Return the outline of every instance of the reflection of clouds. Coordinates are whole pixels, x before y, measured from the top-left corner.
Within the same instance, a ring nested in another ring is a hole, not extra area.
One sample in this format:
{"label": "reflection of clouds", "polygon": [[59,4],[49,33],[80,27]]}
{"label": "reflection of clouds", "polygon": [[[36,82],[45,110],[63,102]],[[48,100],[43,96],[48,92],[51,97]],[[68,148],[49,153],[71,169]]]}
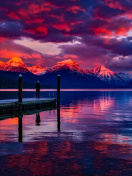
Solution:
{"label": "reflection of clouds", "polygon": [[83,106],[79,103],[75,105],[73,104],[71,104],[70,107],[65,107],[61,108],[60,114],[61,112],[61,117],[65,119],[62,121],[66,122],[77,123],[78,121],[79,116],[80,118],[80,114],[81,106]]}
{"label": "reflection of clouds", "polygon": [[15,136],[14,135],[18,130],[18,119],[16,116],[15,118],[11,118],[3,120],[0,121],[0,141],[4,141],[8,138],[9,141],[13,140],[14,141]]}
{"label": "reflection of clouds", "polygon": [[104,112],[110,109],[114,106],[114,100],[109,97],[102,97],[102,98],[95,100],[93,105],[94,111],[95,112],[97,113]]}
{"label": "reflection of clouds", "polygon": [[106,133],[99,135],[99,142],[95,142],[95,146],[94,146],[96,150],[100,151],[100,153],[103,153],[109,156],[109,157],[120,158],[128,159],[132,159],[132,137],[128,136],[126,136],[119,134],[109,134],[111,133],[104,134]]}
{"label": "reflection of clouds", "polygon": [[10,129],[14,127],[12,126],[18,124],[18,117],[13,117],[15,118],[11,118],[0,121],[0,129],[3,130],[1,129],[6,129],[9,128],[7,129],[11,128]]}
{"label": "reflection of clouds", "polygon": [[108,143],[111,144],[116,144],[129,145],[127,144],[132,145],[132,137],[128,136],[126,136],[119,134],[112,134],[106,133],[108,134],[101,134],[100,137],[102,140],[108,144]]}
{"label": "reflection of clouds", "polygon": [[[107,115],[108,111],[114,107],[114,99],[113,99],[109,96],[106,95],[106,96],[103,95],[102,97],[98,97],[98,99],[88,100],[89,99],[75,102],[77,103],[71,103],[70,106],[62,107],[61,110],[61,115],[64,119],[64,122],[76,123],[78,122],[80,118],[93,118],[104,119],[106,117],[102,116],[102,113]],[[97,116],[98,115],[100,116]]]}

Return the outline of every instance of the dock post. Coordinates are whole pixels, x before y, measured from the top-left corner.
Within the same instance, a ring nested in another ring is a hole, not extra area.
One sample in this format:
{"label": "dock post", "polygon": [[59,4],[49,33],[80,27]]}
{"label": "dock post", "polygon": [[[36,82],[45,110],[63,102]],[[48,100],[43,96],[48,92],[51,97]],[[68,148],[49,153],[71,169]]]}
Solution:
{"label": "dock post", "polygon": [[19,78],[18,93],[19,91],[18,96],[18,101],[19,103],[22,102],[22,75],[20,73]]}
{"label": "dock post", "polygon": [[60,75],[58,75],[57,78],[57,107],[60,103]]}
{"label": "dock post", "polygon": [[41,82],[37,81],[36,86],[36,98],[40,98],[40,83]]}

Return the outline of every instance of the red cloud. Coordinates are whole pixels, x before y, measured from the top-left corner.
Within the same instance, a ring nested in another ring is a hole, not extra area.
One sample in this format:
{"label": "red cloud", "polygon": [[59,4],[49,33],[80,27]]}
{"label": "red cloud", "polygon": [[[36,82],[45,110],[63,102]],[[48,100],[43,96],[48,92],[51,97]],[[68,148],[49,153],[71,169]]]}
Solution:
{"label": "red cloud", "polygon": [[49,2],[45,2],[44,5],[51,8],[60,8],[54,4],[53,4]]}
{"label": "red cloud", "polygon": [[53,14],[51,14],[48,16],[59,19],[60,18],[62,18],[60,16]]}
{"label": "red cloud", "polygon": [[5,38],[0,36],[0,42],[2,42],[6,39]]}
{"label": "red cloud", "polygon": [[42,11],[49,11],[52,9],[48,7],[47,7],[43,4],[40,5],[36,4],[32,4],[30,5],[28,11],[29,9],[29,13],[35,13],[33,14],[40,13]]}
{"label": "red cloud", "polygon": [[28,24],[37,23],[41,23],[45,20],[43,19],[41,19],[37,18],[39,19],[31,19],[26,22]]}
{"label": "red cloud", "polygon": [[67,9],[67,10],[73,13],[77,14],[79,10],[80,11],[86,12],[86,10],[81,8],[82,7],[77,6],[73,6],[68,8]]}
{"label": "red cloud", "polygon": [[100,28],[94,28],[93,31],[96,35],[104,34],[111,35],[113,34],[111,31],[104,28],[98,27]]}
{"label": "red cloud", "polygon": [[42,59],[41,54],[37,54],[33,53],[32,54],[22,53],[9,51],[5,49],[1,49],[3,50],[0,50],[0,56],[1,58],[10,59],[14,57],[20,57],[26,59],[30,59],[34,58],[37,59],[41,59],[41,57]]}
{"label": "red cloud", "polygon": [[47,28],[45,27],[39,26],[36,30],[36,32],[38,32],[44,35],[47,35]]}
{"label": "red cloud", "polygon": [[[20,16],[20,18],[25,18],[25,19],[29,18],[30,14],[32,16],[37,14],[41,12],[45,12],[43,11],[47,12],[51,11],[51,8],[47,6],[44,4],[31,4],[28,6],[29,7],[25,9],[21,8],[18,12],[18,13]],[[36,17],[34,16],[34,18],[38,18]]]}
{"label": "red cloud", "polygon": [[53,25],[53,27],[59,30],[64,30],[68,32],[70,31],[70,26],[69,28],[68,24],[64,23],[63,24],[59,24]]}
{"label": "red cloud", "polygon": [[111,0],[103,0],[105,4],[106,5],[110,7],[110,8],[122,10],[126,8],[124,7],[123,7],[121,3],[119,1]]}
{"label": "red cloud", "polygon": [[1,49],[3,50],[0,50],[0,57],[5,58],[12,58],[18,56],[16,57],[21,57],[21,54],[16,52],[15,54],[15,52],[11,52],[5,49]]}
{"label": "red cloud", "polygon": [[78,59],[78,56],[76,55],[68,54],[70,55],[65,55],[61,57],[62,56],[56,56],[57,59]]}
{"label": "red cloud", "polygon": [[127,37],[128,30],[129,32],[132,28],[132,27],[128,28],[122,27],[116,30],[116,35],[126,35]]}
{"label": "red cloud", "polygon": [[94,28],[93,27],[93,32],[97,35],[104,35],[102,34],[109,35],[113,35],[111,36],[116,35],[120,35],[127,36],[127,34],[132,28],[132,27],[121,27],[111,30],[113,29],[107,29],[108,25],[106,28],[100,28],[102,27]]}
{"label": "red cloud", "polygon": [[70,26],[75,26],[75,25],[83,23],[83,21],[77,21],[75,22],[70,22]]}
{"label": "red cloud", "polygon": [[20,18],[24,18],[28,17],[28,11],[25,9],[20,9],[18,12],[18,13],[20,17]]}
{"label": "red cloud", "polygon": [[26,31],[33,34],[38,34],[43,36],[47,35],[48,31],[47,33],[47,28],[42,26],[40,26],[35,29],[27,29]]}
{"label": "red cloud", "polygon": [[18,15],[14,12],[11,12],[7,15],[10,17],[14,19],[19,19]]}

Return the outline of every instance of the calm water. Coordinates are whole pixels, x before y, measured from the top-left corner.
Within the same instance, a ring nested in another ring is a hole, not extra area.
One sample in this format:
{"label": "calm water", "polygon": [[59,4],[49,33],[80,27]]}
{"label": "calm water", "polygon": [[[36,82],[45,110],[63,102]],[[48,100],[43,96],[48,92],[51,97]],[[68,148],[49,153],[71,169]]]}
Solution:
{"label": "calm water", "polygon": [[[2,120],[0,120],[0,176],[42,176],[46,175],[69,176],[85,175],[102,176],[132,176],[132,91],[97,91],[69,91],[61,92],[61,102],[60,117],[61,119],[60,132],[58,128],[57,117],[57,110],[45,111],[38,114],[24,115],[22,119],[22,142],[20,142],[20,133],[18,130],[19,121],[18,117]],[[0,91],[0,99],[17,98],[17,92],[6,92]],[[41,92],[41,97],[56,97],[56,92]],[[35,97],[35,92],[31,91],[27,92],[25,91],[22,97]]]}

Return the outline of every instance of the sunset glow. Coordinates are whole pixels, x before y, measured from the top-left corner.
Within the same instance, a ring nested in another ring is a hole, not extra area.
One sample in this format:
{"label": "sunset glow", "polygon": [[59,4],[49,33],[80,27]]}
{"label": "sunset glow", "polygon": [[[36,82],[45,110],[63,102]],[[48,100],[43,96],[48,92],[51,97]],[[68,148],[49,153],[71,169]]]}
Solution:
{"label": "sunset glow", "polygon": [[[51,67],[61,60],[65,60],[65,56],[72,55],[77,57],[73,61],[78,60],[78,62],[82,68],[92,69],[95,65],[104,65],[108,68],[114,71],[132,71],[131,62],[132,64],[132,53],[131,49],[132,45],[131,40],[132,28],[131,24],[132,18],[132,2],[129,0],[116,0],[118,1],[110,0],[89,1],[83,0],[65,0],[61,1],[57,0],[35,1],[7,0],[6,3],[2,1],[0,3],[0,8],[1,12],[0,19],[0,60],[5,62],[14,57],[21,57],[28,66],[33,66],[39,64],[43,67]],[[116,57],[120,59],[115,60]]]}

